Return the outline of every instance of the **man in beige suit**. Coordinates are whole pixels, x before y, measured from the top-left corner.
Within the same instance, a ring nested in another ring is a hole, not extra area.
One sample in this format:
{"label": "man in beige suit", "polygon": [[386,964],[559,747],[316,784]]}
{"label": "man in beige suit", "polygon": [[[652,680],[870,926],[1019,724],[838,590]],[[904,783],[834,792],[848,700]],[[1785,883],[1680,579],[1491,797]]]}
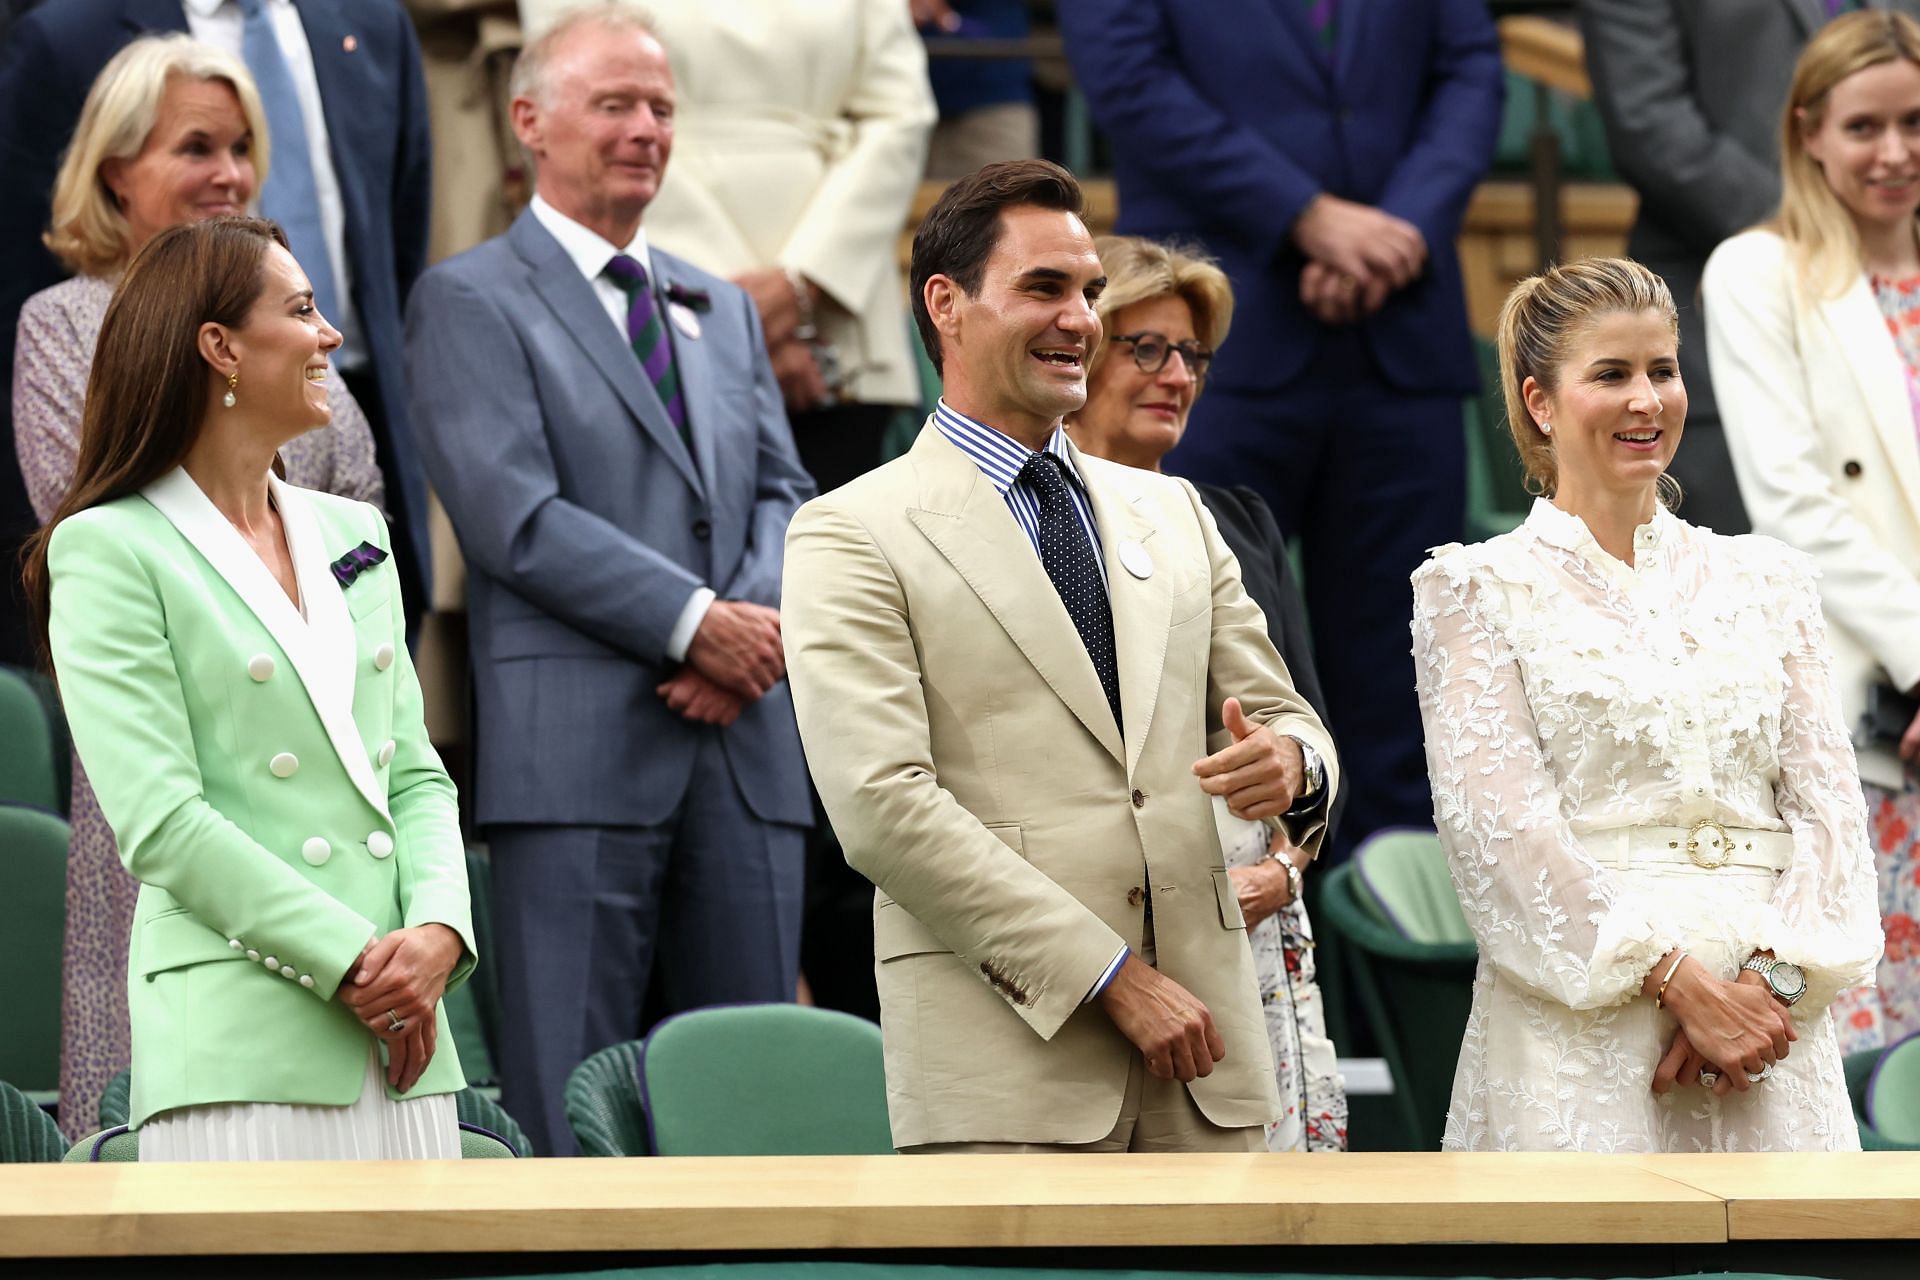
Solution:
{"label": "man in beige suit", "polygon": [[1223,795],[1237,815],[1286,820],[1296,843],[1315,849],[1335,776],[1327,734],[1290,682],[1233,560],[1188,484],[1087,456],[1068,443],[1060,419],[1086,400],[1086,365],[1102,334],[1091,303],[1104,283],[1071,174],[1043,160],[991,165],[951,187],[920,227],[913,253],[914,316],[945,385],[942,402],[908,455],[802,507],[788,531],[783,624],[789,675],[812,773],[851,864],[876,883],[876,947],[893,1137],[902,1150],[1262,1150],[1262,1126],[1280,1111],[1244,927],[1216,837],[1210,795]]}

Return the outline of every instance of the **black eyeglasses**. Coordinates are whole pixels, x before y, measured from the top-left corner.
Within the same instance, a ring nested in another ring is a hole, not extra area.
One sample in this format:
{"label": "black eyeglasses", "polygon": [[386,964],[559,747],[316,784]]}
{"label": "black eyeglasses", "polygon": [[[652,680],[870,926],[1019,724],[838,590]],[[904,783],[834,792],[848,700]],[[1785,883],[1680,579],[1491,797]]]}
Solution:
{"label": "black eyeglasses", "polygon": [[1134,363],[1141,372],[1151,375],[1160,373],[1174,352],[1178,352],[1189,374],[1198,382],[1205,378],[1214,354],[1212,350],[1192,341],[1172,343],[1162,333],[1143,331],[1134,334],[1114,335],[1110,341],[1131,344]]}

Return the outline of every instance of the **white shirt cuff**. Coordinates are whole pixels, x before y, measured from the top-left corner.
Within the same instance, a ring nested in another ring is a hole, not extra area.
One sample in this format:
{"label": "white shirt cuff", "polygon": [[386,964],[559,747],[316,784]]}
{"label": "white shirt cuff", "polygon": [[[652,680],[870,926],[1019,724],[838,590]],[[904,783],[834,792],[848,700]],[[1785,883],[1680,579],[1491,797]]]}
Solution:
{"label": "white shirt cuff", "polygon": [[696,589],[689,598],[667,639],[664,657],[673,662],[682,662],[709,608],[716,599],[716,593],[710,588],[703,586]]}
{"label": "white shirt cuff", "polygon": [[1103,993],[1130,954],[1130,948],[1123,944],[1121,948],[1093,986],[1082,1003],[1090,1003]]}

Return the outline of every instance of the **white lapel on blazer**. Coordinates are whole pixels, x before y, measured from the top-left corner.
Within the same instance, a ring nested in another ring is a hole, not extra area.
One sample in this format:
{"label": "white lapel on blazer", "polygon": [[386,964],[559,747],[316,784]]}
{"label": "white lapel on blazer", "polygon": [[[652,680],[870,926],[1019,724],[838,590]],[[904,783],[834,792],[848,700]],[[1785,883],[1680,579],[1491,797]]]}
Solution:
{"label": "white lapel on blazer", "polygon": [[[1905,363],[1890,332],[1869,280],[1862,274],[1842,296],[1820,304],[1820,311],[1867,406],[1872,425],[1914,516],[1920,517],[1920,436],[1916,430],[1915,411]],[[1833,423],[1822,422],[1823,434],[1831,432]],[[1816,419],[1822,407],[1815,405]]]}
{"label": "white lapel on blazer", "polygon": [[272,480],[272,491],[286,529],[298,585],[312,621],[304,619],[265,565],[181,467],[148,484],[142,493],[196,549],[270,633],[299,677],[336,753],[357,789],[382,816],[391,816],[352,716],[355,641],[343,594],[332,576],[317,523],[299,490]]}

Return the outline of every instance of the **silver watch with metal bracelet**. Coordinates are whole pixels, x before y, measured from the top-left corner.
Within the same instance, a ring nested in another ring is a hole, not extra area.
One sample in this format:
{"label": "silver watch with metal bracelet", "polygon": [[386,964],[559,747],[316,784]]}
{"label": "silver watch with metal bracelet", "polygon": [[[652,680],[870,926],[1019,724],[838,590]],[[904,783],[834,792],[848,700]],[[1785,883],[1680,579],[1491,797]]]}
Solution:
{"label": "silver watch with metal bracelet", "polygon": [[1766,956],[1755,955],[1743,962],[1742,969],[1754,971],[1762,976],[1775,997],[1790,1007],[1798,1002],[1805,994],[1807,987],[1804,971],[1798,966]]}

